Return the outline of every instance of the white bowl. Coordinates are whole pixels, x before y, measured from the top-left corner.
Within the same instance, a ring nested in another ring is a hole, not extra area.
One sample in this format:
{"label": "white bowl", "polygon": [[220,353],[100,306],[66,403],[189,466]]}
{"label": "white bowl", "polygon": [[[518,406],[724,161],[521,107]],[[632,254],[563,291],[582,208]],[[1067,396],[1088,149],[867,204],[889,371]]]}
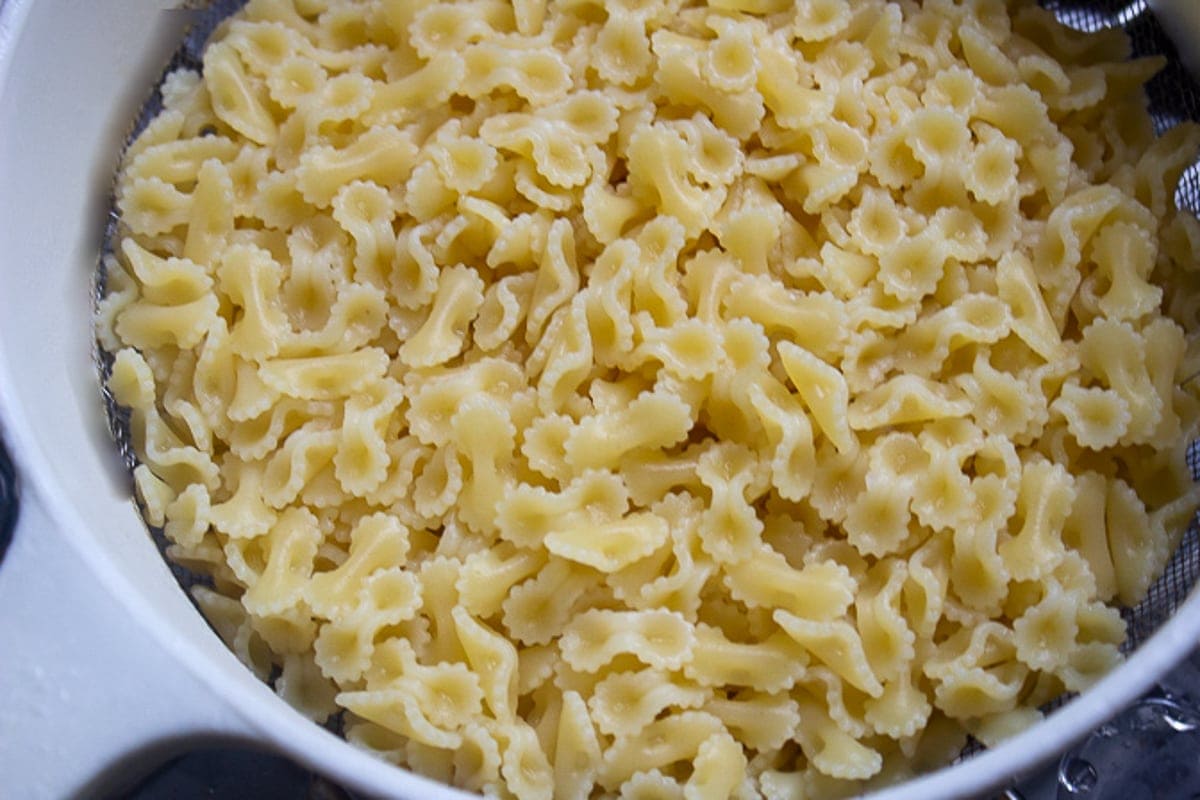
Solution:
{"label": "white bowl", "polygon": [[[301,717],[244,669],[205,624],[172,577],[130,500],[129,483],[106,430],[91,349],[91,282],[103,226],[108,188],[127,127],[177,42],[189,15],[146,0],[7,0],[0,12],[0,428],[23,481],[22,516],[0,577],[0,793],[16,798],[55,798],[119,784],[165,753],[215,736],[249,740],[290,756],[351,788],[373,795],[412,798],[447,798],[468,796],[374,759]],[[1200,595],[1193,594],[1178,614],[1107,679],[1033,729],[976,758],[876,795],[879,799],[964,797],[1003,784],[1056,754],[1137,697],[1200,639]]]}

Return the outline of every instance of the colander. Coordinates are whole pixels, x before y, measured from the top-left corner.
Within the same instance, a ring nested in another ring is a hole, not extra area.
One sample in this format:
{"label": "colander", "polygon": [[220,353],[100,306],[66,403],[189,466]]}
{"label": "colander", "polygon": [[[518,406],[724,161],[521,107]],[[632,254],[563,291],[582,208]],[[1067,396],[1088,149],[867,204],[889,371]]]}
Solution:
{"label": "colander", "polygon": [[[114,790],[165,756],[211,739],[249,743],[286,755],[367,796],[441,799],[471,796],[379,761],[297,714],[239,663],[197,613],[132,504],[128,467],[109,435],[93,352],[91,291],[107,225],[111,180],[122,149],[165,63],[194,56],[206,30],[237,2],[218,2],[198,11],[167,0],[0,0],[0,435],[9,446],[20,482],[20,519],[0,569],[0,797],[56,798]],[[1129,611],[1128,660],[1092,688],[1059,704],[1046,720],[990,750],[972,749],[950,766],[871,796],[878,800],[957,798],[985,795],[1042,766],[1135,700],[1200,642],[1200,593],[1191,590],[1200,572],[1200,539],[1194,526],[1144,603]],[[1069,25],[1085,29],[1121,25],[1132,34],[1136,53],[1167,53],[1172,63],[1148,88],[1156,124],[1162,129],[1184,118],[1200,119],[1200,91],[1185,69],[1200,67],[1200,0],[1093,2],[1048,0],[1044,3]],[[1200,209],[1200,167],[1192,167],[1181,182],[1177,196],[1193,211]]]}

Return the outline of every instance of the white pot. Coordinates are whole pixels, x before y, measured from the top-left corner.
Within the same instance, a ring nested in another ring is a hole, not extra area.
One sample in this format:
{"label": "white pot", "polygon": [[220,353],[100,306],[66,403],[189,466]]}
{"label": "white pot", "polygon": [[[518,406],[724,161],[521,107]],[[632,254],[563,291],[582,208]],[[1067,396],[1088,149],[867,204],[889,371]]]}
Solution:
{"label": "white pot", "polygon": [[[17,798],[58,798],[140,775],[136,764],[212,737],[242,739],[288,755],[349,787],[372,795],[412,798],[446,798],[467,796],[376,760],[302,718],[241,666],[203,621],[172,577],[130,500],[128,481],[106,430],[91,348],[91,283],[106,210],[106,196],[127,127],[180,36],[188,14],[161,10],[166,0],[8,0],[0,9],[0,428],[22,479],[21,516],[13,544],[0,569],[0,794]],[[968,796],[1002,784],[1055,755],[1141,694],[1200,640],[1200,595],[1194,593],[1180,612],[1117,671],[1039,726],[970,761],[882,793],[877,798],[944,798]]]}

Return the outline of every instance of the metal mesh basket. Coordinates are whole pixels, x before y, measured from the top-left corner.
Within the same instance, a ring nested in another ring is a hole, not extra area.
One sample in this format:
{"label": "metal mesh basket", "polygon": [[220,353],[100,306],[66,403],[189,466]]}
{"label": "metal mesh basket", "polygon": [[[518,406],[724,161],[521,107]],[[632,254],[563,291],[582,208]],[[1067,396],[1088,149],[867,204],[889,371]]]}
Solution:
{"label": "metal mesh basket", "polygon": [[[1077,0],[1048,0],[1042,4],[1050,10],[1064,23],[1076,29],[1089,32],[1118,27],[1123,28],[1130,37],[1134,56],[1163,55],[1169,60],[1166,67],[1147,84],[1149,108],[1156,130],[1160,134],[1184,120],[1200,120],[1200,86],[1182,65],[1174,46],[1144,0],[1084,2]],[[1123,649],[1127,652],[1133,651],[1178,609],[1200,577],[1200,533],[1194,520],[1162,575],[1152,586],[1143,601],[1136,606],[1122,611],[1128,625],[1127,637]],[[1184,171],[1176,192],[1177,206],[1200,216],[1200,162]],[[1187,453],[1188,465],[1194,479],[1200,480],[1200,448],[1193,442]]]}
{"label": "metal mesh basket", "polygon": [[[1158,134],[1185,120],[1200,121],[1200,85],[1181,63],[1175,47],[1145,0],[1122,2],[1118,0],[1042,0],[1041,5],[1054,13],[1061,22],[1075,29],[1090,32],[1120,27],[1129,35],[1134,56],[1163,55],[1168,63],[1146,86],[1150,113]],[[1200,577],[1200,526],[1194,518],[1162,574],[1138,605],[1120,610],[1128,626],[1122,652],[1131,654],[1179,609]],[[243,6],[248,0],[215,0],[181,12],[193,15],[192,25],[131,126],[125,144],[131,143],[161,109],[160,80],[177,68],[201,69],[203,46],[220,22]],[[104,388],[105,402],[111,430],[130,472],[137,463],[130,441],[128,417]],[[1176,192],[1176,205],[1200,217],[1200,161],[1184,171]],[[99,300],[105,288],[104,256],[112,253],[118,231],[114,197],[112,200],[93,292]],[[207,576],[199,575],[172,563],[171,568],[183,588],[211,583]],[[1186,455],[1193,478],[1200,481],[1200,442],[1192,442]],[[959,756],[959,762],[982,751],[985,747],[972,739]],[[111,354],[97,351],[97,363],[104,378],[111,367]],[[1073,695],[1063,695],[1042,709],[1050,712],[1067,702]],[[157,544],[165,552],[167,541],[160,530],[151,530]],[[341,727],[336,717],[328,726],[335,731]]]}

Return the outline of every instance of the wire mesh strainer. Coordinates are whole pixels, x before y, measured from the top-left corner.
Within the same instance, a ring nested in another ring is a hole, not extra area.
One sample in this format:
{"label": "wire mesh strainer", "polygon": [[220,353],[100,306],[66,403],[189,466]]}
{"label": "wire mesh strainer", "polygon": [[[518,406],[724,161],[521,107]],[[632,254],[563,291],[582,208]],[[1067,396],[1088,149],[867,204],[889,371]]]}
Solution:
{"label": "wire mesh strainer", "polygon": [[[1130,36],[1134,56],[1162,55],[1167,58],[1167,66],[1146,85],[1151,118],[1159,135],[1183,120],[1200,120],[1200,86],[1184,67],[1173,44],[1144,0],[1129,2],[1081,2],[1077,0],[1048,0],[1042,4],[1050,10],[1064,23],[1076,29],[1089,32],[1120,27]],[[1153,584],[1144,600],[1136,606],[1122,611],[1128,625],[1127,637],[1123,649],[1126,653],[1133,651],[1179,608],[1200,576],[1200,537],[1194,521],[1160,578]],[[1200,163],[1196,163],[1184,172],[1176,192],[1176,204],[1200,216]],[[1200,480],[1200,449],[1193,442],[1187,452],[1188,465],[1194,479]]]}
{"label": "wire mesh strainer", "polygon": [[[1151,80],[1146,88],[1151,118],[1159,135],[1183,120],[1200,121],[1200,85],[1184,67],[1175,46],[1145,0],[1131,2],[1066,0],[1042,0],[1041,4],[1069,27],[1090,32],[1121,27],[1129,36],[1134,56],[1162,55],[1168,65]],[[1194,518],[1158,580],[1153,583],[1142,603],[1120,610],[1128,626],[1122,650],[1126,655],[1135,651],[1179,609],[1200,578],[1200,526]],[[133,122],[125,141],[127,147],[162,108],[161,80],[178,68],[201,69],[204,44],[220,22],[246,4],[247,0],[215,0],[184,12],[194,17],[191,27]],[[126,466],[132,471],[138,462],[131,443],[128,414],[115,403],[106,386],[103,390],[110,428]],[[1176,191],[1176,205],[1200,216],[1200,161],[1184,171]],[[112,253],[118,237],[118,219],[115,209],[115,197],[110,197],[108,222],[103,237],[101,257],[95,277],[94,292],[96,300],[104,296],[106,279],[103,258]],[[168,561],[177,580],[185,588],[211,584],[211,579]],[[1192,442],[1187,451],[1187,463],[1194,480],[1200,480],[1200,442]],[[111,354],[96,350],[97,366],[106,379],[111,367]],[[969,758],[985,748],[972,739],[957,760]],[[168,542],[159,528],[150,530],[164,556]],[[1044,708],[1047,712],[1059,707],[1073,696],[1063,695]],[[338,731],[340,718],[333,719],[328,726]]]}

